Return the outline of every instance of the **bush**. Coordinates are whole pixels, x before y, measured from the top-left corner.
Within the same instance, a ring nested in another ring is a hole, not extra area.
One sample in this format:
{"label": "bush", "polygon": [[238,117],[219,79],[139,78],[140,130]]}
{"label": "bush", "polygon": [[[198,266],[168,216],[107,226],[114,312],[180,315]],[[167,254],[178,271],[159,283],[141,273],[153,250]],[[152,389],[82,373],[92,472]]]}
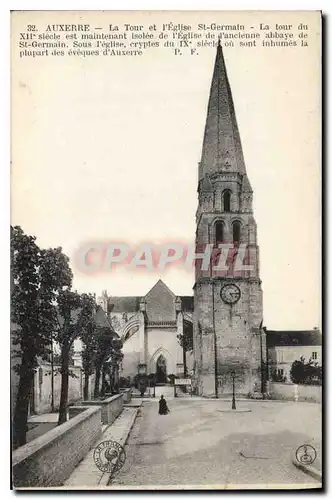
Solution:
{"label": "bush", "polygon": [[151,387],[155,387],[156,383],[156,378],[154,373],[150,373],[148,376],[148,380],[150,388]]}
{"label": "bush", "polygon": [[169,373],[168,378],[170,381],[173,386],[176,378],[177,378],[174,374],[170,374]]}
{"label": "bush", "polygon": [[290,377],[293,383],[297,384],[310,385],[321,385],[322,381],[322,367],[318,366],[317,361],[316,363],[309,359],[307,363],[303,355],[299,360],[295,360],[292,365],[290,373]]}
{"label": "bush", "polygon": [[130,377],[120,377],[119,380],[119,387],[124,388],[130,388],[132,386],[131,379]]}
{"label": "bush", "polygon": [[146,375],[141,375],[137,374],[134,378],[134,387],[141,393],[142,397],[148,386],[148,376]]}

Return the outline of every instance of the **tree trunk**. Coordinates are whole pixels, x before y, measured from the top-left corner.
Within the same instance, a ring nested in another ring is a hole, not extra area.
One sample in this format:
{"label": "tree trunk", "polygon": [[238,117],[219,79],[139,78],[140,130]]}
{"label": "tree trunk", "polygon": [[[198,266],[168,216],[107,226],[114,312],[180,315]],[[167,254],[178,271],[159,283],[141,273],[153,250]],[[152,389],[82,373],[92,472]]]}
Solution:
{"label": "tree trunk", "polygon": [[101,367],[99,366],[97,367],[96,368],[95,378],[94,395],[94,399],[98,399],[99,395],[100,379],[101,371]]}
{"label": "tree trunk", "polygon": [[103,365],[102,374],[102,381],[100,394],[103,398],[105,396],[106,390],[106,377],[105,368]]}
{"label": "tree trunk", "polygon": [[184,373],[184,378],[188,377],[187,376],[187,368],[186,351],[184,347],[183,350],[183,357]]}
{"label": "tree trunk", "polygon": [[61,359],[61,390],[60,403],[58,424],[59,426],[67,421],[67,411],[68,395],[69,373],[69,354],[70,346],[65,344],[62,346]]}
{"label": "tree trunk", "polygon": [[114,391],[114,369],[113,365],[112,365],[109,370],[109,379],[110,391],[113,395]]}
{"label": "tree trunk", "polygon": [[[184,378],[188,377],[187,376],[187,368],[186,355],[186,351],[184,346],[183,348],[183,360],[184,374]],[[182,386],[184,387],[182,389],[184,393],[187,393],[187,386]]]}
{"label": "tree trunk", "polygon": [[33,387],[33,378],[34,376],[33,361],[28,353],[22,354],[22,361],[20,369],[20,376],[16,401],[14,413],[13,426],[13,443],[14,449],[25,444],[26,444],[26,438],[28,415],[30,395]]}
{"label": "tree trunk", "polygon": [[84,373],[84,380],[83,397],[84,401],[90,400],[89,399],[89,373],[88,371]]}
{"label": "tree trunk", "polygon": [[119,368],[117,364],[116,367],[115,366],[113,374],[114,384],[114,389],[116,393],[119,393]]}

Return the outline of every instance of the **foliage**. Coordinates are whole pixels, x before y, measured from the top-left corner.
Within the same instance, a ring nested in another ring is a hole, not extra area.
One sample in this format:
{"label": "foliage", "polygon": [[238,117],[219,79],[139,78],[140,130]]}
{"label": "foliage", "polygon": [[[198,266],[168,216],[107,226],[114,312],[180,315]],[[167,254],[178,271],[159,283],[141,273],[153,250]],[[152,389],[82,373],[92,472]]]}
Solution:
{"label": "foliage", "polygon": [[141,374],[143,375],[139,375],[138,384],[138,389],[141,394],[141,396],[143,396],[148,386],[148,376],[145,374]]}
{"label": "foliage", "polygon": [[136,389],[138,389],[139,385],[139,376],[137,373],[134,377],[133,384]]}
{"label": "foliage", "polygon": [[174,385],[175,380],[177,377],[173,374],[169,374],[168,377],[172,385]]}
{"label": "foliage", "polygon": [[192,352],[193,348],[193,329],[192,324],[186,321],[184,321],[183,330],[183,334],[181,335],[182,334],[177,335],[178,342],[185,352]]}
{"label": "foliage", "polygon": [[97,329],[96,342],[97,344],[94,364],[96,373],[94,394],[94,398],[97,399],[100,395],[100,376],[103,375],[101,395],[102,395],[106,392],[114,392],[119,388],[115,386],[115,381],[119,367],[119,365],[123,358],[122,349],[122,342],[111,327],[102,327]]}
{"label": "foliage", "polygon": [[179,343],[182,348],[183,352],[184,375],[185,376],[187,376],[187,368],[186,353],[188,352],[192,352],[193,350],[193,324],[187,321],[184,321],[183,326],[183,334],[176,335]]}
{"label": "foliage", "polygon": [[[61,366],[61,352],[59,353],[54,353],[53,356],[53,362],[54,366]],[[73,344],[70,348],[69,353],[69,366],[74,366],[74,358],[75,350],[74,352],[74,347]],[[46,360],[49,361],[50,361],[51,356],[47,356]]]}
{"label": "foliage", "polygon": [[148,376],[148,383],[150,387],[155,387],[156,383],[156,375],[154,373],[150,373]]}
{"label": "foliage", "polygon": [[19,374],[19,383],[14,414],[14,447],[19,446],[26,443],[26,435],[29,399],[33,381],[34,369],[37,365],[37,358],[46,356],[50,351],[52,336],[57,324],[56,304],[59,293],[71,286],[72,276],[68,257],[63,254],[61,247],[50,249],[40,249],[36,243],[36,238],[25,234],[19,226],[11,226],[11,321],[19,326],[13,335],[13,343],[17,348],[16,353],[20,358],[20,365],[17,370]]}
{"label": "foliage", "polygon": [[129,376],[127,377],[120,377],[119,380],[119,387],[122,388],[130,388],[132,385],[131,377]]}
{"label": "foliage", "polygon": [[322,367],[318,366],[318,363],[313,361],[310,357],[307,363],[302,355],[300,360],[295,360],[292,365],[290,372],[290,377],[293,383],[297,384],[314,385],[321,385],[322,381]]}
{"label": "foliage", "polygon": [[143,396],[149,384],[149,376],[145,374],[136,374],[134,378],[134,386],[141,394],[141,396]]}
{"label": "foliage", "polygon": [[[84,401],[89,399],[89,377],[93,374],[97,349],[97,342],[96,338],[97,332],[97,328],[95,315],[94,313],[91,317],[89,322],[84,330],[81,334],[81,338],[83,345],[81,354],[82,358],[82,367],[84,375],[84,380],[83,397]],[[94,312],[95,310],[95,303],[94,305]]]}
{"label": "foliage", "polygon": [[81,295],[70,290],[64,290],[59,293],[57,301],[58,309],[58,327],[55,334],[55,340],[59,343],[61,350],[61,393],[60,400],[59,419],[58,423],[60,424],[66,421],[67,406],[68,398],[68,385],[70,353],[74,341],[81,336],[85,337],[91,329],[91,325],[93,325],[95,304],[93,295],[83,294]]}

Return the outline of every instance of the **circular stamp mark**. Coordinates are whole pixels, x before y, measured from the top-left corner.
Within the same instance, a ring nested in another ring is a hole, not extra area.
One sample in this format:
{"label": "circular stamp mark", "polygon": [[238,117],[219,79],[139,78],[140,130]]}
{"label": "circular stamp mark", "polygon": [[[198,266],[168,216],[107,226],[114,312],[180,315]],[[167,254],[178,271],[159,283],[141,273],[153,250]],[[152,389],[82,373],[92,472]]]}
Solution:
{"label": "circular stamp mark", "polygon": [[310,465],[316,460],[316,456],[317,456],[315,448],[311,445],[305,444],[306,445],[301,445],[296,451],[296,458],[298,462],[304,465]]}
{"label": "circular stamp mark", "polygon": [[106,440],[98,444],[94,451],[93,455],[94,461],[97,467],[103,472],[107,472],[112,474],[117,472],[121,469],[125,462],[126,458],[126,454],[124,449],[122,445],[115,441],[110,440]]}

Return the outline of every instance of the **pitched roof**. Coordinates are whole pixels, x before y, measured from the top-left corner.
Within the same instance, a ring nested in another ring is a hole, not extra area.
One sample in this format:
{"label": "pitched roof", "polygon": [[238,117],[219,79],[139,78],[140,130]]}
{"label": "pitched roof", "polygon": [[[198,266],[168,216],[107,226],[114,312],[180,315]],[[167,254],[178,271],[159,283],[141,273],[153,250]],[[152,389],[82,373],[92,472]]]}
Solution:
{"label": "pitched roof", "polygon": [[287,346],[293,346],[297,345],[302,346],[318,346],[322,345],[322,333],[318,330],[296,331],[283,331],[267,330],[267,343],[268,347]]}
{"label": "pitched roof", "polygon": [[107,316],[101,306],[98,305],[96,308],[95,317],[95,319],[97,326],[111,328],[111,325],[107,317]]}
{"label": "pitched roof", "polygon": [[124,312],[137,312],[139,309],[139,304],[142,297],[136,296],[120,296],[116,297],[114,296],[109,298],[108,302],[109,306],[109,313]]}
{"label": "pitched roof", "polygon": [[185,311],[193,311],[194,309],[194,300],[193,296],[180,296],[182,304],[182,309]]}
{"label": "pitched roof", "polygon": [[218,44],[210,92],[202,152],[200,174],[201,178],[206,174],[211,174],[220,170],[245,174],[246,172],[242,148],[232,95],[225,64],[222,47]]}
{"label": "pitched roof", "polygon": [[160,279],[153,285],[153,286],[145,296],[145,298],[156,293],[166,292],[167,293],[174,298],[175,298],[175,295],[174,294],[166,284]]}

